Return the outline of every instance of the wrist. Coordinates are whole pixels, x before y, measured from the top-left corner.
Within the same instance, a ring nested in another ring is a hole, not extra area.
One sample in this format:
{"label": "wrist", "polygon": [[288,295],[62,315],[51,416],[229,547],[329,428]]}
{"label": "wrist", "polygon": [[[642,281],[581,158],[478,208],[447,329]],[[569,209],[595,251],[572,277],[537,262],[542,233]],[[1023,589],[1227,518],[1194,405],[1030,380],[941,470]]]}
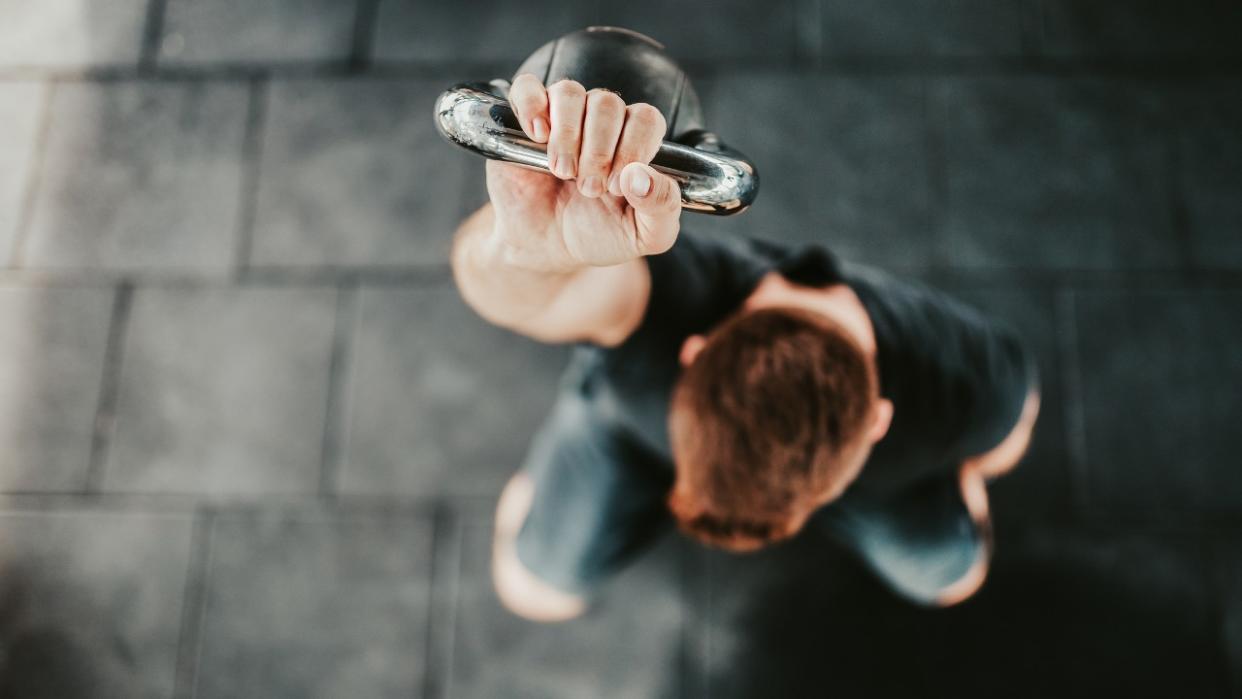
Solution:
{"label": "wrist", "polygon": [[560,251],[549,251],[547,237],[521,233],[515,234],[504,226],[498,217],[494,217],[491,227],[481,235],[477,247],[479,259],[491,267],[502,267],[517,271],[550,276],[571,276],[587,266],[569,258],[568,254]]}

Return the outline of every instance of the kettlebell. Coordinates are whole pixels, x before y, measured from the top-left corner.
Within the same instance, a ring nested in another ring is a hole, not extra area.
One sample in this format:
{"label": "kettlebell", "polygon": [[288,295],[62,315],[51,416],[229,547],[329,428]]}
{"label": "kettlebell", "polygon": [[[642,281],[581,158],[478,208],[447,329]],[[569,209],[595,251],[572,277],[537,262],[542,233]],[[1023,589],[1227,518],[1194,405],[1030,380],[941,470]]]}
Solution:
{"label": "kettlebell", "polygon": [[[546,86],[563,79],[576,80],[587,89],[602,88],[616,92],[627,103],[646,102],[660,109],[668,125],[664,141],[650,165],[673,178],[680,186],[683,210],[730,216],[746,209],[757,195],[759,182],[757,170],[742,154],[726,146],[714,133],[706,130],[700,99],[683,70],[664,52],[664,47],[653,39],[633,31],[615,27],[588,27],[545,43],[523,62],[514,75],[531,72]],[[435,126],[447,140],[483,156],[550,173],[545,145],[528,140],[506,98],[510,82],[499,79],[488,82],[461,82],[438,96],[435,105]]]}

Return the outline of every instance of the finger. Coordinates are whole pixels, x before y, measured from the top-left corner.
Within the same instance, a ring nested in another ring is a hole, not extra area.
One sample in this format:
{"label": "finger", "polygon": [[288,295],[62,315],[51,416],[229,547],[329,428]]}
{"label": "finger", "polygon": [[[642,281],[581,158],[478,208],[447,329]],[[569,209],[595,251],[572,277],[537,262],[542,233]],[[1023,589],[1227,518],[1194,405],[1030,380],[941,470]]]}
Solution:
{"label": "finger", "polygon": [[626,113],[625,102],[617,94],[604,90],[593,90],[587,93],[581,150],[579,157],[577,177],[580,192],[587,197],[596,198],[604,193],[618,140],[621,133]]}
{"label": "finger", "polygon": [[562,80],[548,87],[551,121],[551,133],[548,144],[549,169],[560,179],[571,179],[575,177],[580,146],[582,123],[585,111],[586,91],[579,82],[568,80]]}
{"label": "finger", "polygon": [[647,164],[654,158],[662,142],[666,129],[666,123],[662,114],[657,108],[645,103],[637,103],[628,106],[623,131],[610,168],[612,176],[608,183],[608,191],[615,196],[622,196],[619,174],[631,162]]}
{"label": "finger", "polygon": [[639,251],[643,254],[657,254],[663,252],[673,245],[679,230],[679,219],[681,211],[680,187],[673,179],[658,172],[649,165],[632,162],[621,171],[622,190],[634,213],[635,232]]}
{"label": "finger", "polygon": [[523,73],[515,78],[509,90],[509,101],[526,135],[537,143],[546,143],[550,131],[547,92],[539,79],[531,73]]}

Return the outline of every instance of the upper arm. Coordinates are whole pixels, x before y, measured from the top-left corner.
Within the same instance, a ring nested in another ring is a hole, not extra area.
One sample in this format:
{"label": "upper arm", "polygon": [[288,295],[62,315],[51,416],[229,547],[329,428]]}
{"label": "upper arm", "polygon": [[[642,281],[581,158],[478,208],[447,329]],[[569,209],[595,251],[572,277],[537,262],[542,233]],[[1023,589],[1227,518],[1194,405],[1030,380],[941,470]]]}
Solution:
{"label": "upper arm", "polygon": [[1024,455],[1029,445],[1038,416],[1040,405],[1040,394],[1034,390],[1027,394],[1019,419],[1007,436],[996,446],[984,453],[968,458],[964,464],[965,468],[976,472],[984,478],[994,478],[1012,469]]}

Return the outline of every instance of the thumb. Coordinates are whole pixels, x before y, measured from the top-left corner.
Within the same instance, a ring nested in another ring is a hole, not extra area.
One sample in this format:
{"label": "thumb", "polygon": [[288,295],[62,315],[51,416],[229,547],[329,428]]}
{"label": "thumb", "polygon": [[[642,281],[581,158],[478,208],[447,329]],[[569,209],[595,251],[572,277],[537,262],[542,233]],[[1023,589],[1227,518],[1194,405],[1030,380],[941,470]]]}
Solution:
{"label": "thumb", "polygon": [[672,246],[679,230],[679,219],[681,211],[681,193],[677,182],[670,177],[658,172],[648,165],[633,161],[622,170],[621,177],[623,194],[633,210],[636,236],[641,254],[659,254]]}

